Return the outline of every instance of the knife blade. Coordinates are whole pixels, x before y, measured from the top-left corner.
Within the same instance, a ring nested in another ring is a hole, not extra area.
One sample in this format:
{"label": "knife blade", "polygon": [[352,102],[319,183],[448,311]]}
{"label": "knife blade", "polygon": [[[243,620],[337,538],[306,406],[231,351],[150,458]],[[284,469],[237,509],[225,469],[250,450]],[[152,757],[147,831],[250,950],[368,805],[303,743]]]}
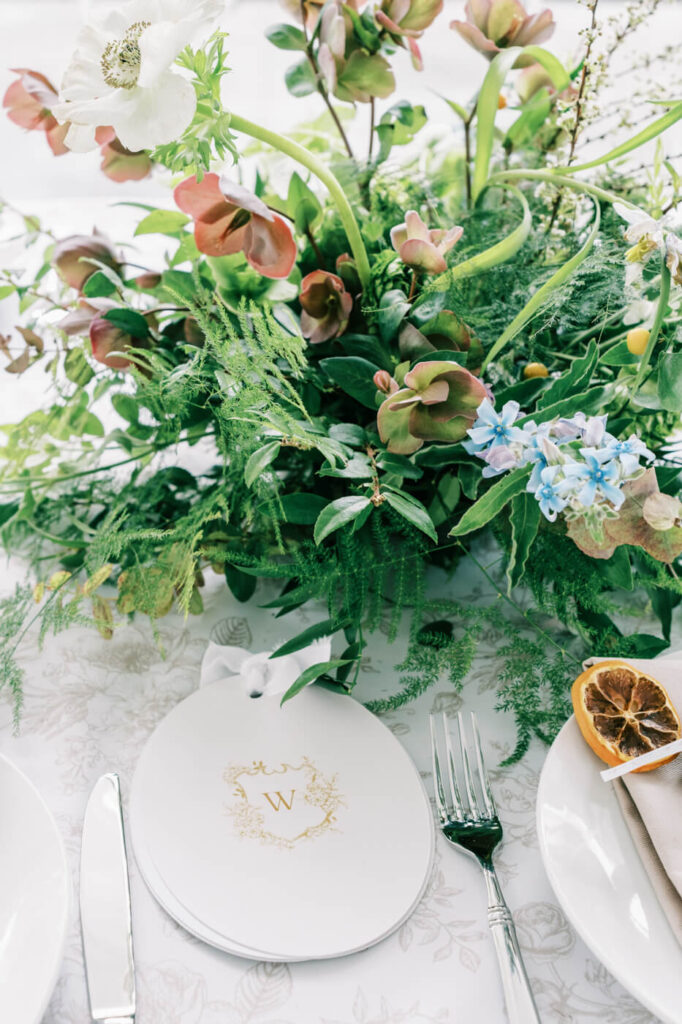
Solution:
{"label": "knife blade", "polygon": [[83,825],[80,867],[80,912],[83,949],[91,1015],[99,1024],[134,1024],[136,1003],[130,896],[119,779],[116,773],[101,775],[94,787],[88,801]]}

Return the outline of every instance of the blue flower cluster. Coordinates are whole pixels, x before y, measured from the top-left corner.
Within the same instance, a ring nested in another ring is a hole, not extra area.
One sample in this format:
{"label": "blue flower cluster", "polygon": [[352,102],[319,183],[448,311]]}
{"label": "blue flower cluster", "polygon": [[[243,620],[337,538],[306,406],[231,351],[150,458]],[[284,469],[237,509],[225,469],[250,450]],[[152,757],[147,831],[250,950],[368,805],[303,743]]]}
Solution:
{"label": "blue flower cluster", "polygon": [[635,434],[622,441],[606,431],[607,416],[587,417],[580,412],[570,419],[559,419],[539,424],[531,420],[518,425],[521,407],[514,401],[507,402],[498,414],[488,398],[477,409],[477,420],[468,432],[470,440],[464,442],[465,449],[485,461],[483,477],[491,477],[520,466],[533,465],[526,489],[535,496],[545,517],[553,522],[561,511],[569,518],[587,514],[599,518],[614,514],[626,500],[622,485],[643,473],[640,458],[650,462],[655,456]]}

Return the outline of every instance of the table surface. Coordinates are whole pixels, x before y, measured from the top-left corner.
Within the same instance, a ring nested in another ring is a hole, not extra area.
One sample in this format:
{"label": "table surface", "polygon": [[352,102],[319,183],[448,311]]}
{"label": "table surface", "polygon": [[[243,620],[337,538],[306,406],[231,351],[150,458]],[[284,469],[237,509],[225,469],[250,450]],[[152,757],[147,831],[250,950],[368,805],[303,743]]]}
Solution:
{"label": "table surface", "polygon": [[[290,965],[254,963],[218,952],[194,939],[165,914],[149,894],[131,854],[130,864],[140,1024],[461,1024],[469,1021],[502,1024],[506,1019],[492,942],[487,925],[485,891],[478,867],[467,856],[449,848],[439,834],[433,874],[425,896],[411,918],[393,935],[368,951],[334,961]],[[228,618],[232,642],[254,651],[268,649],[324,615],[320,608],[303,609],[281,620],[259,606],[266,596],[261,589],[247,606],[235,603],[218,577],[208,576],[205,615],[187,620],[172,614],[159,622],[156,642],[147,621],[139,620],[118,627],[111,642],[81,627],[49,639],[41,652],[33,635],[23,643],[21,660],[26,671],[25,702],[20,736],[13,736],[8,706],[0,707],[0,748],[36,783],[55,815],[67,849],[76,894],[81,829],[86,801],[95,780],[105,771],[118,771],[126,805],[136,760],[156,724],[199,684],[199,667],[213,623]],[[428,712],[473,709],[478,711],[492,783],[505,833],[496,864],[511,909],[544,1024],[576,1024],[593,1020],[606,1024],[655,1024],[655,1019],[622,988],[576,936],[555,899],[541,863],[535,828],[535,800],[539,774],[548,748],[536,741],[520,763],[500,770],[499,763],[511,750],[515,731],[510,717],[494,711],[495,685],[501,666],[494,632],[483,636],[475,663],[461,695],[444,681],[402,710],[384,716],[385,723],[404,744],[431,790]],[[78,919],[74,912],[61,975],[43,1024],[80,1024],[88,1018]],[[405,648],[400,640],[389,646],[381,630],[373,636],[362,668],[359,697],[386,695],[398,687],[394,667]],[[487,604],[494,596],[487,583],[468,562],[442,590]],[[22,573],[15,562],[5,580]]]}

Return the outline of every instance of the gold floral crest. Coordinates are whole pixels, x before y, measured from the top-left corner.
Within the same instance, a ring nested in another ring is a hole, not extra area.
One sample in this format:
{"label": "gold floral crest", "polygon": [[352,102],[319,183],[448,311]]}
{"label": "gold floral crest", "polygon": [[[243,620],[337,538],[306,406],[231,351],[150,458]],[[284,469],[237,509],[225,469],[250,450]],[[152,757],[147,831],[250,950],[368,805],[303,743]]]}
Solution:
{"label": "gold floral crest", "polygon": [[[237,834],[243,838],[259,840],[263,844],[292,849],[301,841],[313,839],[328,831],[336,831],[337,810],[346,804],[337,787],[337,776],[324,776],[308,757],[303,757],[299,764],[284,762],[277,768],[270,768],[262,761],[254,761],[249,765],[229,765],[223,775],[224,781],[233,787],[234,802],[226,805],[227,812],[233,819]],[[280,835],[266,827],[265,809],[269,806],[275,812],[292,811],[297,790],[287,792],[275,787],[262,793],[264,803],[262,809],[251,802],[242,780],[243,776],[257,776],[272,777],[275,782],[289,773],[303,771],[306,784],[299,797],[307,806],[319,808],[322,817],[319,821],[304,828],[292,837]]]}

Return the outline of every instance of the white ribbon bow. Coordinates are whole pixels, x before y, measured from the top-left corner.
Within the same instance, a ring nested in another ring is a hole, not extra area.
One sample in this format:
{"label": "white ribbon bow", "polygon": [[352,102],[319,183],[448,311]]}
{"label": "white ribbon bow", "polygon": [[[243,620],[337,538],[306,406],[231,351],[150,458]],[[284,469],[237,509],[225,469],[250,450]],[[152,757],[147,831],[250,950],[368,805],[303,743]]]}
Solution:
{"label": "white ribbon bow", "polygon": [[305,670],[315,664],[330,661],[331,640],[327,637],[314,642],[303,650],[271,660],[271,652],[252,653],[240,647],[221,645],[210,641],[202,662],[200,684],[207,685],[231,677],[238,677],[246,693],[251,697],[283,695]]}

